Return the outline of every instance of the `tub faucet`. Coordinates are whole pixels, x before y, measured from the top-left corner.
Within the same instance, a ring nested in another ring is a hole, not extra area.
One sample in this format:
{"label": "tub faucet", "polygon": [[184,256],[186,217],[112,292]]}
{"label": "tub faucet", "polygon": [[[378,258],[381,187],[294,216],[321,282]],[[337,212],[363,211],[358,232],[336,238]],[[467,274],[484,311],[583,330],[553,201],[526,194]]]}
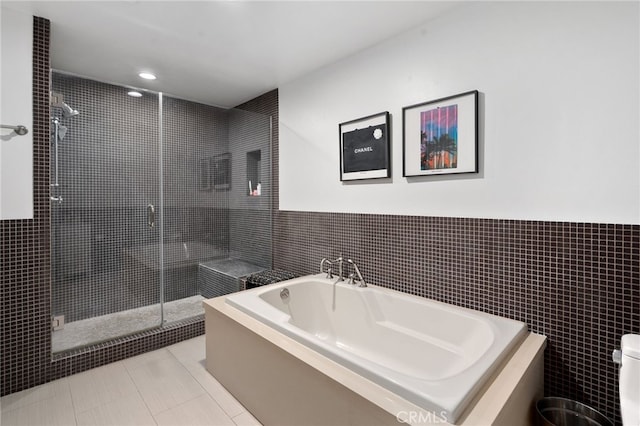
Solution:
{"label": "tub faucet", "polygon": [[340,281],[344,281],[343,266],[344,259],[341,252],[340,256],[333,262],[338,262],[339,266],[339,276],[338,280]]}
{"label": "tub faucet", "polygon": [[[367,287],[367,285],[358,267],[354,261],[350,259],[347,259],[347,262],[354,266],[355,273],[350,274],[349,279],[350,277],[349,283],[355,285],[357,279],[358,283],[359,281],[358,287]],[[356,275],[357,273],[357,277],[356,279]]]}
{"label": "tub faucet", "polygon": [[328,269],[326,278],[331,279],[333,278],[332,269],[332,262],[327,259],[328,258],[324,258],[321,260],[320,267],[320,273],[324,273],[324,264],[327,263],[329,264],[329,268]]}

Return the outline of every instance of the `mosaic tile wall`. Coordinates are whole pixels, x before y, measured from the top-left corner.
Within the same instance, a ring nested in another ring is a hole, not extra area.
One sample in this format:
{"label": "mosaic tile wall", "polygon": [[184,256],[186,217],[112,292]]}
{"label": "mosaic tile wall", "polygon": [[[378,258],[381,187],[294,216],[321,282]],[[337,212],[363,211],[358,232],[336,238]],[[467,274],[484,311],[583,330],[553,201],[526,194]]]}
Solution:
{"label": "mosaic tile wall", "polygon": [[[160,272],[159,252],[160,222],[150,229],[147,223],[147,205],[152,204],[157,210],[157,218],[163,217],[164,241],[164,300],[170,301],[199,294],[197,279],[198,260],[226,256],[228,251],[228,194],[201,188],[199,180],[200,163],[228,150],[228,112],[222,109],[164,96],[162,108],[163,131],[162,182],[160,178],[158,95],[147,91],[137,98],[126,95],[129,89],[54,71],[52,78],[53,91],[62,94],[66,103],[81,113],[76,116],[62,119],[59,108],[53,107],[53,113],[67,129],[58,145],[58,169],[59,187],[54,190],[64,201],[52,204],[53,315],[63,315],[68,322],[158,303],[160,296],[159,281]],[[162,207],[160,196],[161,182],[164,196]],[[55,161],[52,161],[52,181],[55,174]]]}
{"label": "mosaic tile wall", "polygon": [[0,391],[2,395],[47,381],[50,361],[50,303],[49,280],[49,91],[49,47],[50,29],[48,20],[33,18],[33,102],[34,220],[0,220],[0,252],[2,268],[0,275]]}
{"label": "mosaic tile wall", "polygon": [[215,191],[211,185],[210,160],[215,156],[228,151],[228,112],[222,109],[164,95],[162,107],[163,151],[162,165],[163,205],[161,209],[163,215],[164,249],[164,299],[169,301],[200,294],[198,282],[198,263],[203,260],[227,257],[229,237],[228,218],[228,195],[224,192]]}
{"label": "mosaic tile wall", "polygon": [[[89,348],[51,357],[51,309],[50,274],[50,218],[49,183],[50,113],[49,109],[50,73],[49,47],[50,35],[50,21],[35,17],[33,46],[34,106],[34,220],[0,221],[0,254],[2,266],[0,273],[0,396],[12,393],[56,379],[172,344],[205,333],[202,318],[187,320],[158,329],[147,331],[93,346]],[[178,209],[165,211],[168,226],[174,234],[180,233],[190,241],[197,235],[201,237],[200,231],[194,231],[210,224],[228,223],[227,212],[211,211],[211,203],[204,202],[187,207],[191,212],[184,213]],[[91,214],[80,208],[67,214],[82,221]],[[229,235],[223,232],[211,236],[210,242],[227,241]],[[143,217],[139,209],[133,208],[120,214],[129,217]],[[70,123],[64,141],[71,141],[74,129]],[[65,100],[79,110],[69,95]],[[103,264],[95,262],[91,267],[104,268]],[[170,244],[175,234],[166,236]],[[193,219],[193,223],[186,223],[185,218]],[[141,192],[131,191],[137,196]],[[82,115],[68,120],[79,119]]]}
{"label": "mosaic tile wall", "polygon": [[[229,192],[229,214],[230,250],[231,256],[264,268],[271,268],[272,262],[271,238],[272,232],[272,220],[270,206],[270,199],[272,191],[271,166],[271,121],[268,115],[236,109],[229,111],[229,151],[233,160],[232,175],[232,186]],[[261,192],[259,196],[250,196],[248,184],[253,179],[251,185],[254,190],[261,184]]]}
{"label": "mosaic tile wall", "polygon": [[340,252],[354,259],[368,282],[401,291],[522,321],[528,324],[530,330],[548,336],[548,346],[545,356],[545,395],[566,397],[587,403],[619,422],[617,394],[617,368],[611,361],[610,352],[619,346],[619,337],[626,333],[640,333],[640,226],[521,221],[279,211],[276,216],[274,239],[274,266],[301,274],[316,273],[321,257],[337,258]]}
{"label": "mosaic tile wall", "polygon": [[278,90],[275,89],[236,107],[238,109],[249,111],[271,117],[272,146],[271,149],[271,166],[273,183],[271,196],[272,210],[275,214],[279,207],[279,187],[278,183],[279,175],[279,153],[278,149],[279,133],[278,95]]}

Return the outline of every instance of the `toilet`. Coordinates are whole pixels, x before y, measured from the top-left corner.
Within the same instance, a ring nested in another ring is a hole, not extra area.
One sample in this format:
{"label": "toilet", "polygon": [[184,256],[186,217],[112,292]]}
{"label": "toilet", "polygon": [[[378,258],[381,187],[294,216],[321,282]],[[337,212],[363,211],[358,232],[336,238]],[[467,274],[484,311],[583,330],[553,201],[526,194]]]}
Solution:
{"label": "toilet", "polygon": [[613,361],[620,365],[619,372],[619,387],[620,407],[623,426],[636,426],[640,425],[640,335],[632,334],[627,334],[622,336],[621,341],[621,349],[613,351]]}

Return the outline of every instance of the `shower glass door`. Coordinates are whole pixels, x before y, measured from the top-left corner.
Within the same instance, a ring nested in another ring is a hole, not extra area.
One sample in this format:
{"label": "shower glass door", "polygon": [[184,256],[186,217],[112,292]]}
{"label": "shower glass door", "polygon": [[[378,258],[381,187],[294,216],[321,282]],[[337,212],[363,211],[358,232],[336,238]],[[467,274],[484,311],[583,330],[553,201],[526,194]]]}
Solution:
{"label": "shower glass door", "polygon": [[267,116],[237,109],[224,109],[154,92],[136,90],[138,96],[131,96],[132,89],[59,72],[52,72],[52,88],[50,164],[51,200],[52,350],[59,353],[155,328],[203,320],[202,300],[241,290],[242,277],[271,268],[271,119]]}
{"label": "shower glass door", "polygon": [[159,100],[158,93],[138,91],[142,96],[135,97],[128,95],[129,89],[58,72],[52,72],[52,87],[54,103],[51,108],[51,242],[52,264],[52,310],[53,318],[52,349],[54,353],[93,344],[161,325],[162,319],[161,297],[162,253],[160,248],[162,211]]}

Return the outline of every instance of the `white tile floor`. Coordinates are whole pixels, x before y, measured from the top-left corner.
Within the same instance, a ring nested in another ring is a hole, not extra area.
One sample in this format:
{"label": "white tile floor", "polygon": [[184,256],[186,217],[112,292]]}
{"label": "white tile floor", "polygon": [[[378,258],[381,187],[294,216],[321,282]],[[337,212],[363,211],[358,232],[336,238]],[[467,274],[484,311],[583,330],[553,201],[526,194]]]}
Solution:
{"label": "white tile floor", "polygon": [[1,417],[0,426],[87,425],[112,425],[116,426],[135,425],[187,426],[206,425],[252,426],[261,424],[205,369],[205,340],[203,335],[159,350],[100,367],[33,388],[2,397],[0,401]]}

